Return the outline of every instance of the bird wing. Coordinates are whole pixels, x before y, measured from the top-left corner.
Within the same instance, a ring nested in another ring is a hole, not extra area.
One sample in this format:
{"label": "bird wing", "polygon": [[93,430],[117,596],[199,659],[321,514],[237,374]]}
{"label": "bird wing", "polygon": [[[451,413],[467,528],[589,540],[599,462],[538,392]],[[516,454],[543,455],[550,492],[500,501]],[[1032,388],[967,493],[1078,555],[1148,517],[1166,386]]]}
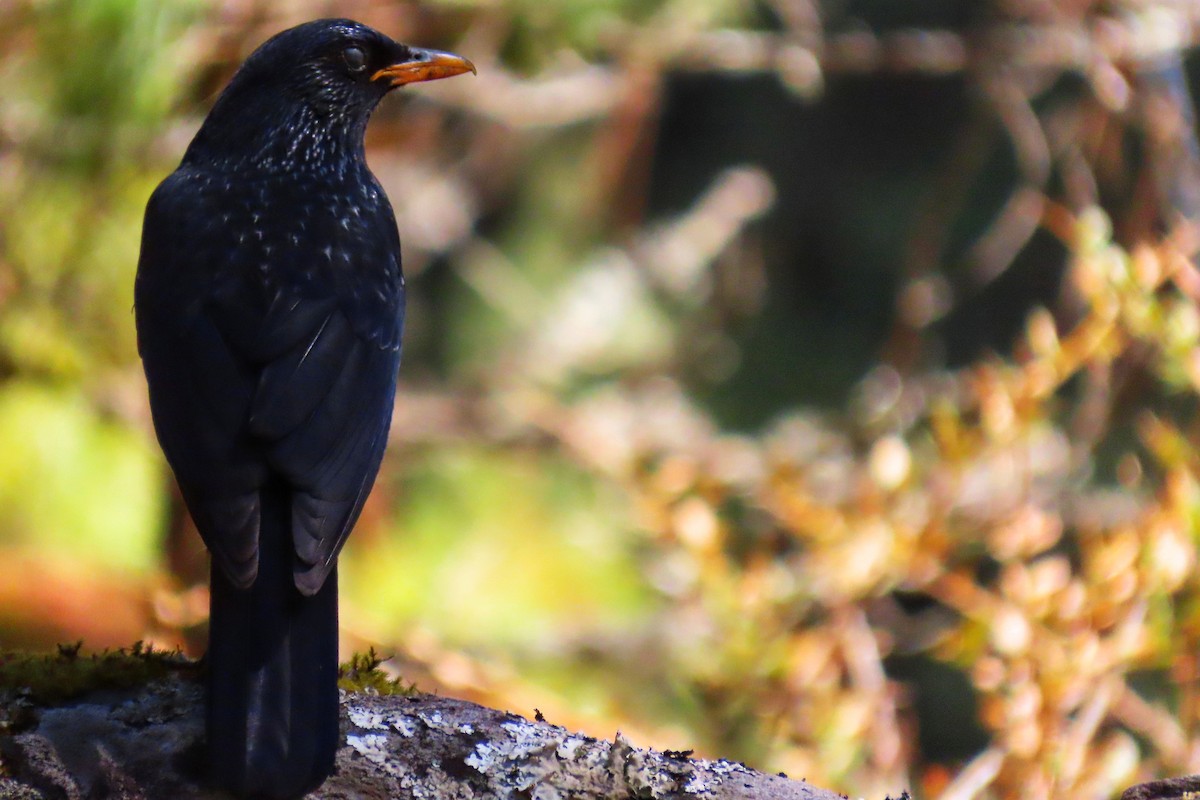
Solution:
{"label": "bird wing", "polygon": [[360,511],[380,466],[392,416],[399,349],[381,347],[357,334],[345,312],[340,309],[326,317],[306,341],[264,367],[259,379],[248,419],[251,433],[269,444],[269,464],[293,486],[291,512],[293,541],[297,558],[294,571],[297,588],[308,595],[318,591]]}
{"label": "bird wing", "polygon": [[222,204],[211,205],[194,176],[178,173],[165,181],[148,205],[135,296],[140,350],[145,365],[158,436],[204,540],[231,582],[246,587],[255,579],[262,489],[274,475],[290,488],[296,586],[306,594],[315,593],[323,583],[369,492],[385,450],[394,397],[404,296],[395,223],[385,198],[372,213],[342,214],[339,209],[316,209],[294,222],[294,232],[238,230],[223,215]]}

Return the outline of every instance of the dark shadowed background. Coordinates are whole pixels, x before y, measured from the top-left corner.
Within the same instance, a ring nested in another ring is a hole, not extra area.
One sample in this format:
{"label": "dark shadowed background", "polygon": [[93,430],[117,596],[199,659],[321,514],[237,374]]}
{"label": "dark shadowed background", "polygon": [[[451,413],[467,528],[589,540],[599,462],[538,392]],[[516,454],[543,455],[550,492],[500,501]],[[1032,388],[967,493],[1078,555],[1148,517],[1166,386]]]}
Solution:
{"label": "dark shadowed background", "polygon": [[1200,771],[1200,418],[1199,273],[1200,169],[1190,90],[1200,3],[1183,0],[450,0],[420,3],[235,0],[0,0],[0,650],[41,649],[82,638],[88,650],[146,641],[200,654],[207,611],[207,561],[152,434],[130,310],[143,207],[240,61],[273,32],[316,16],[354,16],[405,42],[453,50],[474,60],[480,75],[411,88],[385,100],[368,131],[368,158],[396,208],[411,294],[393,440],[375,491],[342,558],[343,656],[373,645],[420,688],[479,700],[608,737],[618,727],[637,743],[732,758],[858,795],[936,798],[1107,798],[1144,777]]}

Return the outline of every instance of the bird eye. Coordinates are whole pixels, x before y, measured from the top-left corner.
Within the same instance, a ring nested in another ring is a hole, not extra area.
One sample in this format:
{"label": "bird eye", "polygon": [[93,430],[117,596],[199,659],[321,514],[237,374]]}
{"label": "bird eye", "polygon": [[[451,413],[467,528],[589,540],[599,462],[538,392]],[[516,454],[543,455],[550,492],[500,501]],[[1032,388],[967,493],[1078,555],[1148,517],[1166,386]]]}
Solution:
{"label": "bird eye", "polygon": [[356,73],[361,72],[366,68],[366,56],[364,52],[360,47],[354,46],[348,46],[343,51],[343,57],[347,66],[351,71]]}

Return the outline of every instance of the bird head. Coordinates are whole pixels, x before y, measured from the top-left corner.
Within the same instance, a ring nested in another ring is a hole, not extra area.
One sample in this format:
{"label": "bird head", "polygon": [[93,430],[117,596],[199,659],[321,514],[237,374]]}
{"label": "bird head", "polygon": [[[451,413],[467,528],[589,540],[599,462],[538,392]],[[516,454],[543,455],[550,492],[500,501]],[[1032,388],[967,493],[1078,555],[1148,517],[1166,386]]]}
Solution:
{"label": "bird head", "polygon": [[404,45],[367,26],[348,19],[321,19],[296,26],[273,36],[252,53],[221,94],[193,146],[201,150],[248,152],[254,144],[269,147],[273,141],[285,144],[290,137],[320,139],[323,146],[339,139],[352,148],[361,146],[362,132],[375,106],[391,90],[410,83],[434,80],[477,71],[470,61],[455,54]]}
{"label": "bird head", "polygon": [[348,19],[320,19],[294,27],[275,35],[256,50],[245,63],[229,88],[233,91],[241,81],[275,86],[275,90],[316,103],[340,107],[372,107],[391,89],[410,83],[444,78],[477,70],[470,61],[454,54],[404,45],[365,25]]}

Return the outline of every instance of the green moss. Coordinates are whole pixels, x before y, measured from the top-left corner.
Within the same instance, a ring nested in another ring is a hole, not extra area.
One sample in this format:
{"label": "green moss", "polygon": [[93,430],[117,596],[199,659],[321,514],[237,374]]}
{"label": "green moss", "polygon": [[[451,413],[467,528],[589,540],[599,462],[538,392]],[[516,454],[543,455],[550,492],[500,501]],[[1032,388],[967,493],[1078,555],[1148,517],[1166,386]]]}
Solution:
{"label": "green moss", "polygon": [[411,696],[417,692],[415,683],[405,683],[402,678],[392,678],[379,667],[385,659],[380,657],[372,647],[366,654],[354,654],[349,661],[339,667],[338,688],[352,692],[366,692],[381,695],[394,695]]}
{"label": "green moss", "polygon": [[138,640],[130,647],[82,655],[82,641],[71,644],[59,645],[56,654],[38,654],[14,652],[0,654],[0,730],[20,728],[28,710],[34,707],[54,705],[96,690],[132,688],[180,671],[195,670],[196,664],[175,651],[159,650]]}
{"label": "green moss", "polygon": [[[139,641],[128,647],[83,655],[81,642],[59,645],[56,653],[0,653],[0,733],[21,729],[33,721],[32,709],[60,704],[94,691],[135,688],[172,674],[184,673],[196,677],[200,672],[202,663],[185,658],[179,651],[160,650]],[[365,692],[382,695],[413,695],[416,691],[415,685],[389,676],[380,666],[384,660],[373,648],[364,654],[356,654],[346,663],[339,666],[339,688],[354,692]]]}

